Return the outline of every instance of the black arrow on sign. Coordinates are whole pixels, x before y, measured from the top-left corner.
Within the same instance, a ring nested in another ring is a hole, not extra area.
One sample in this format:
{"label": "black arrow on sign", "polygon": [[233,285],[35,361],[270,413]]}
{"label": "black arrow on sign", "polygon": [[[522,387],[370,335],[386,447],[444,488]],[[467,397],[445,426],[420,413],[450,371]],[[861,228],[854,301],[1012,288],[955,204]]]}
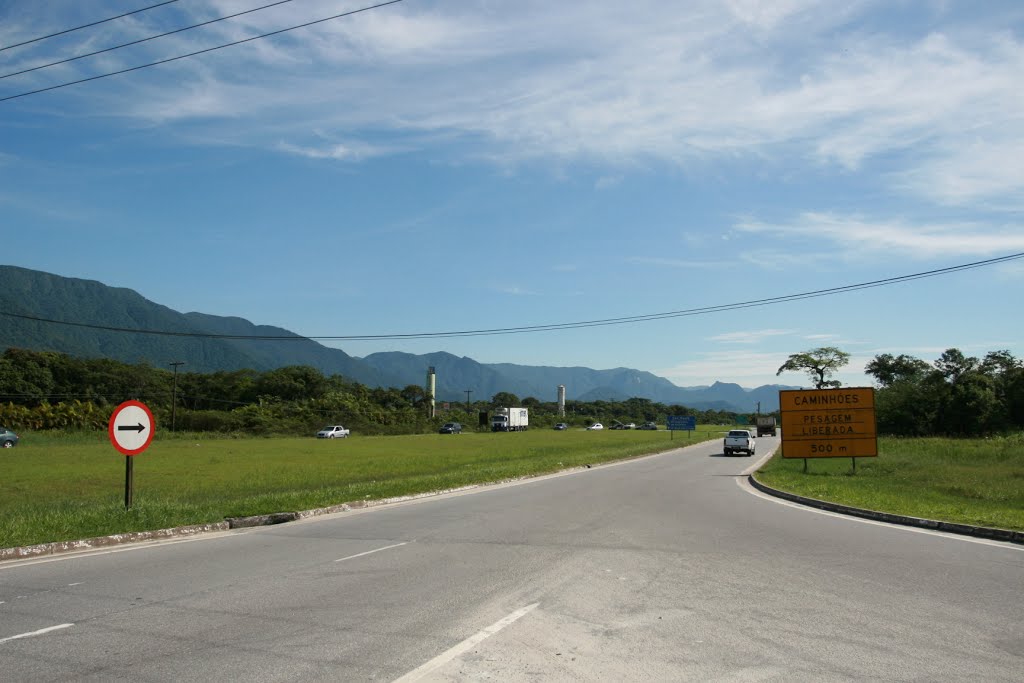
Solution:
{"label": "black arrow on sign", "polygon": [[139,423],[135,426],[124,426],[120,425],[116,427],[118,431],[136,431],[140,433],[145,430],[145,426]]}

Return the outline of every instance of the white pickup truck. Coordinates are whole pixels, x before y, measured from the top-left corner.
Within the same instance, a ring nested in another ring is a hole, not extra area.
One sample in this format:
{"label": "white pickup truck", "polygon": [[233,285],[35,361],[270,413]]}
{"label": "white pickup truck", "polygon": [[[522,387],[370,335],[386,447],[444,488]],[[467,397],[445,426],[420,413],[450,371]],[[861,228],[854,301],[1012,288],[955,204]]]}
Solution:
{"label": "white pickup truck", "polygon": [[729,456],[736,452],[742,452],[749,456],[754,455],[756,450],[756,442],[755,438],[751,432],[746,430],[730,430],[724,439],[723,446],[724,455]]}
{"label": "white pickup truck", "polygon": [[317,438],[346,438],[350,435],[350,430],[339,425],[325,427],[317,433]]}

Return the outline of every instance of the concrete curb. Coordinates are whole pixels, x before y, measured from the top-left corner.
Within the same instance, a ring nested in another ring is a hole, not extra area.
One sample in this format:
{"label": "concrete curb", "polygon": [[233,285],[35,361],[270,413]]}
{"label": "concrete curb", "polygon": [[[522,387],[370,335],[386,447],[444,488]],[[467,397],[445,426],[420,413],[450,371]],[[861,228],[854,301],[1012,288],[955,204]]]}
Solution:
{"label": "concrete curb", "polygon": [[375,500],[349,502],[327,507],[295,512],[282,512],[244,517],[231,517],[222,522],[149,531],[131,532],[80,540],[45,543],[35,545],[0,549],[0,561],[35,558],[149,541],[192,536],[202,533],[279,524],[325,515],[408,501],[480,488],[484,484],[479,484],[428,493]]}
{"label": "concrete curb", "polygon": [[927,519],[863,509],[806,497],[772,488],[760,482],[751,473],[748,477],[748,482],[755,488],[764,493],[793,502],[824,510],[878,521],[939,531],[1024,545],[1024,532],[997,528],[975,526]]}
{"label": "concrete curb", "polygon": [[228,522],[215,523],[180,527],[160,530],[133,532],[73,541],[54,542],[13,548],[0,548],[0,561],[48,556],[62,553],[117,546],[125,544],[195,535],[215,531],[224,531],[229,529]]}

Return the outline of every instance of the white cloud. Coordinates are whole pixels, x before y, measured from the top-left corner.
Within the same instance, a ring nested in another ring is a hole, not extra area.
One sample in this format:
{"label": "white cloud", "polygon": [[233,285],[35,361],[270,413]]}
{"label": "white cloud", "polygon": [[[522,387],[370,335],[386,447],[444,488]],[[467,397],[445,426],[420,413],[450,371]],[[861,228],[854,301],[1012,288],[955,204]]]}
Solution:
{"label": "white cloud", "polygon": [[774,329],[764,329],[762,330],[754,330],[725,333],[709,337],[708,340],[729,343],[752,344],[761,342],[769,337],[786,336],[794,334],[794,330]]}
{"label": "white cloud", "polygon": [[340,161],[361,161],[371,157],[388,153],[383,149],[359,143],[345,143],[331,144],[321,147],[305,147],[282,142],[277,147],[287,153],[315,159],[326,159]]}
{"label": "white cloud", "polygon": [[985,256],[1024,250],[1024,231],[1018,226],[996,229],[976,223],[926,223],[916,224],[900,220],[873,220],[860,216],[847,216],[830,213],[805,212],[792,222],[772,224],[749,220],[737,223],[734,229],[749,233],[760,233],[803,240],[827,241],[840,244],[846,252],[875,253],[879,252],[894,253],[917,259],[924,259],[945,256]]}
{"label": "white cloud", "polygon": [[786,372],[781,376],[776,376],[777,369],[785,362],[785,354],[748,351],[701,352],[697,357],[667,368],[652,370],[655,374],[665,377],[679,386],[689,386],[712,383],[716,381],[728,381],[737,383],[748,388],[774,383],[798,385],[802,383],[797,376],[788,377]]}
{"label": "white cloud", "polygon": [[[178,121],[213,127],[218,120],[241,122],[192,139],[271,147],[284,140],[283,149],[317,150],[303,141],[318,126],[348,139],[369,129],[416,136],[419,148],[439,152],[441,142],[472,142],[455,154],[513,164],[542,159],[554,165],[587,161],[618,169],[643,167],[652,162],[684,167],[739,158],[786,164],[796,159],[858,172],[867,161],[885,157],[892,188],[952,205],[984,200],[1019,206],[1024,183],[1024,87],[1024,46],[993,11],[965,17],[932,5],[917,24],[892,21],[886,3],[803,1],[710,0],[686,4],[600,2],[556,4],[538,0],[515,3],[411,3],[382,8],[160,67],[141,75],[110,78],[103,97],[84,95],[80,102],[100,116],[121,115],[146,123]],[[105,56],[104,67],[115,69],[337,14],[336,2],[318,1],[257,12],[148,45],[122,57],[120,52]],[[200,9],[202,20],[244,8],[240,2],[221,0]],[[148,14],[128,22],[133,37],[154,32]],[[618,182],[618,173],[606,173],[595,184],[600,188]],[[112,25],[103,29],[102,38],[122,38]],[[326,158],[337,158],[339,151],[318,150]]]}
{"label": "white cloud", "polygon": [[494,287],[494,290],[501,293],[516,296],[536,296],[540,294],[538,292],[517,286],[514,285],[510,286],[504,286]]}
{"label": "white cloud", "polygon": [[996,206],[1009,203],[1008,209],[1019,210],[1024,207],[1024,198],[1020,197],[1024,184],[1024,126],[1012,131],[1014,138],[1009,140],[1009,132],[995,131],[988,140],[983,137],[988,131],[978,131],[976,138],[964,140],[959,144],[941,145],[930,158],[925,158],[922,164],[891,175],[893,180],[904,190],[950,205],[963,205],[990,199],[996,200]]}
{"label": "white cloud", "polygon": [[660,266],[683,269],[696,269],[719,268],[729,264],[719,261],[701,261],[652,257],[633,256],[626,259],[629,262],[644,265]]}

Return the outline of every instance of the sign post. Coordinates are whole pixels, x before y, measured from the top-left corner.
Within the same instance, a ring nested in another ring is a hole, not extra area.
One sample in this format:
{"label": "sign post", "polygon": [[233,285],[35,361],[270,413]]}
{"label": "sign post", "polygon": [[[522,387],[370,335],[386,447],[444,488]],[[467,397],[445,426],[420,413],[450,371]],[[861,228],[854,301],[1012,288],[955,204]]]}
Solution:
{"label": "sign post", "polygon": [[145,451],[152,441],[154,434],[154,419],[149,407],[138,401],[131,400],[120,404],[114,411],[108,423],[108,434],[114,448],[126,456],[125,495],[125,509],[131,509],[133,494],[133,456]]}
{"label": "sign post", "polygon": [[808,458],[853,457],[854,469],[856,457],[874,457],[878,456],[874,393],[873,388],[858,387],[814,390],[780,390],[783,458],[804,458],[805,470]]}
{"label": "sign post", "polygon": [[[670,415],[666,417],[667,426],[670,433],[670,440],[674,439],[674,431],[678,430],[690,432],[694,432],[696,425],[696,418],[693,416],[674,416]],[[690,438],[689,432],[687,437]]]}

